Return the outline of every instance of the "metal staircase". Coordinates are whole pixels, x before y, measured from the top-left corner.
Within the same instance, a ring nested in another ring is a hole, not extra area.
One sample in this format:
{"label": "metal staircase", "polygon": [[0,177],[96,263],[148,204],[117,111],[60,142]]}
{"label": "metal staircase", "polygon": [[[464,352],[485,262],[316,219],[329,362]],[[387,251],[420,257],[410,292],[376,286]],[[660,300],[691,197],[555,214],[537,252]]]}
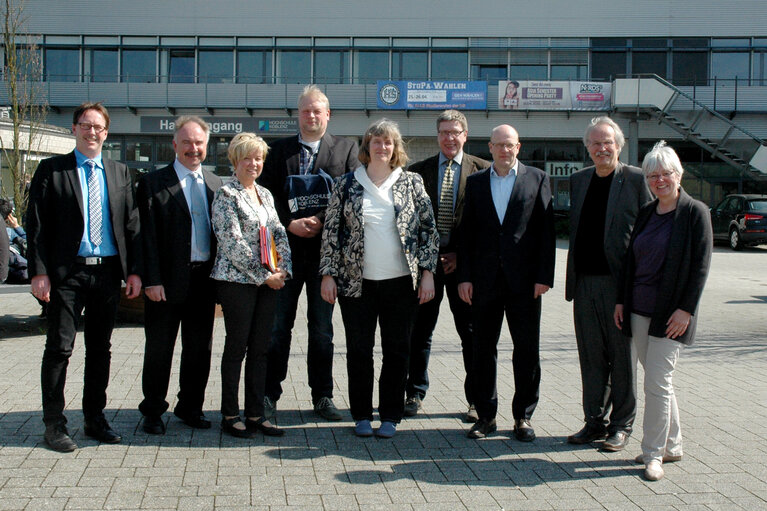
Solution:
{"label": "metal staircase", "polygon": [[693,142],[717,158],[737,169],[745,176],[761,181],[767,180],[767,146],[764,141],[734,123],[729,119],[660,77],[653,75],[649,77],[616,79],[613,107],[619,111],[636,110],[638,115],[643,114],[655,119],[677,132],[686,140]]}

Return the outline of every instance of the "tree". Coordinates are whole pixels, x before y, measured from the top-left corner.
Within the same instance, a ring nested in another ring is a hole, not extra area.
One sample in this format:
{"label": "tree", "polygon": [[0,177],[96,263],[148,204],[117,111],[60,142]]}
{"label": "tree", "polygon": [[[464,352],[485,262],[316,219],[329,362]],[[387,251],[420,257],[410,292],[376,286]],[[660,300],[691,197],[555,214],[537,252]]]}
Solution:
{"label": "tree", "polygon": [[25,0],[0,0],[0,12],[3,17],[3,43],[5,58],[3,69],[3,76],[8,108],[8,114],[12,131],[10,140],[0,139],[4,161],[9,168],[13,189],[13,198],[18,218],[23,218],[27,205],[27,182],[33,171],[27,164],[28,154],[38,152],[41,141],[41,129],[44,125],[47,113],[47,104],[42,78],[42,69],[39,49],[30,35],[25,32],[26,18],[24,12]]}

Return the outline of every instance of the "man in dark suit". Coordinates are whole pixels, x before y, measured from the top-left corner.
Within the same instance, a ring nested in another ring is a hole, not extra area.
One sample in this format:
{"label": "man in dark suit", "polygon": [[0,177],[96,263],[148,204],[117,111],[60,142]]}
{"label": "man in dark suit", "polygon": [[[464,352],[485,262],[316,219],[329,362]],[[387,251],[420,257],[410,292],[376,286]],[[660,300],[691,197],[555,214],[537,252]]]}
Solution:
{"label": "man in dark suit", "polygon": [[206,122],[195,116],[182,116],[176,120],[173,142],[176,158],[173,164],[145,175],[139,182],[137,195],[142,222],[147,227],[143,234],[145,282],[146,287],[145,318],[146,343],[142,379],[144,398],[138,407],[144,416],[143,430],[151,434],[164,434],[165,426],[161,416],[168,408],[167,396],[175,341],[181,325],[182,341],[178,400],[173,413],[190,427],[204,429],[212,427],[202,410],[206,387],[209,375],[215,307],[214,287],[210,275],[215,256],[216,244],[210,221],[210,209],[215,191],[223,184],[219,177],[201,167],[205,159],[210,130]]}
{"label": "man in dark suit", "polygon": [[612,320],[618,282],[634,222],[640,207],[652,198],[641,170],[621,163],[618,158],[625,141],[621,128],[608,117],[595,117],[587,128],[583,141],[595,165],[571,175],[570,239],[566,278],[566,300],[574,302],[574,322],[581,369],[585,426],[580,431],[568,437],[568,443],[583,444],[606,438],[602,446],[606,451],[618,451],[624,448],[631,432],[636,412],[636,377],[630,346]]}
{"label": "man in dark suit", "polygon": [[513,360],[515,392],[512,404],[515,437],[521,441],[533,441],[535,436],[530,420],[539,399],[540,370],[539,351],[541,296],[549,290],[554,281],[555,241],[551,190],[548,176],[539,169],[522,164],[516,158],[521,147],[516,130],[507,124],[493,129],[489,147],[494,161],[490,168],[474,174],[467,179],[464,211],[459,231],[458,266],[459,296],[471,305],[474,345],[472,372],[474,396],[478,419],[467,436],[481,439],[496,430],[497,398],[497,346],[505,312],[514,347]]}
{"label": "man in dark suit", "polygon": [[466,375],[464,389],[469,408],[464,418],[468,422],[476,422],[476,413],[471,392],[471,311],[469,306],[458,297],[456,277],[456,231],[462,215],[466,180],[469,175],[490,166],[490,162],[464,153],[463,148],[468,136],[468,124],[465,116],[457,110],[446,110],[439,115],[436,121],[440,153],[410,166],[409,171],[419,173],[423,178],[424,184],[431,201],[440,236],[440,255],[435,280],[435,299],[419,306],[411,338],[409,369],[406,389],[405,416],[416,416],[429,386],[428,368],[433,332],[437,323],[441,302],[446,292],[457,333],[460,337]]}
{"label": "man in dark suit", "polygon": [[84,322],[85,362],[82,406],[85,419],[84,434],[103,442],[118,443],[122,439],[109,425],[104,415],[111,357],[110,342],[119,300],[120,282],[125,279],[127,296],[134,299],[141,290],[140,263],[139,215],[134,203],[133,187],[127,167],[102,157],[102,146],[107,137],[110,119],[107,110],[99,103],[84,103],[74,111],[72,129],[77,141],[72,153],[43,160],[39,165],[30,186],[30,198],[27,217],[28,261],[33,296],[48,303],[48,329],[41,371],[43,418],[46,428],[44,437],[47,444],[55,451],[70,452],[77,448],[68,433],[64,414],[66,371],[83,309],[87,311]]}
{"label": "man in dark suit", "polygon": [[267,417],[273,416],[282,391],[281,383],[286,378],[291,341],[291,332],[295,321],[299,297],[306,284],[308,334],[308,347],[307,360],[308,380],[315,412],[327,420],[340,421],[342,417],[332,401],[333,391],[332,366],[333,352],[332,305],[322,299],[320,293],[321,278],[318,272],[322,229],[324,221],[324,211],[314,215],[298,218],[291,214],[286,183],[288,176],[313,174],[322,169],[334,179],[359,167],[357,144],[346,138],[334,136],[326,132],[330,113],[328,98],[316,85],[308,85],[298,98],[299,134],[279,140],[271,145],[259,183],[271,191],[274,197],[276,210],[287,231],[292,254],[293,276],[279,293],[273,331],[268,356],[265,397],[265,413]]}

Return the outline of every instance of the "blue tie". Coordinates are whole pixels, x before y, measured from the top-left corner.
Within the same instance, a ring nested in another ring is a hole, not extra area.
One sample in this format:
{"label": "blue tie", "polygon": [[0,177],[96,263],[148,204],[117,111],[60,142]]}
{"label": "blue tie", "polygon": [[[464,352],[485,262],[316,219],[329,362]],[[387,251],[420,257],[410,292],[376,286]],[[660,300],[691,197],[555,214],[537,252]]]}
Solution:
{"label": "blue tie", "polygon": [[95,247],[99,246],[102,242],[102,219],[101,196],[100,185],[97,174],[95,161],[89,159],[85,161],[87,169],[88,207],[89,220],[90,240],[91,244]]}
{"label": "blue tie", "polygon": [[203,261],[209,259],[210,255],[210,227],[206,202],[202,194],[202,190],[198,183],[197,177],[195,173],[188,174],[190,188],[191,204],[191,214],[196,241],[197,249]]}

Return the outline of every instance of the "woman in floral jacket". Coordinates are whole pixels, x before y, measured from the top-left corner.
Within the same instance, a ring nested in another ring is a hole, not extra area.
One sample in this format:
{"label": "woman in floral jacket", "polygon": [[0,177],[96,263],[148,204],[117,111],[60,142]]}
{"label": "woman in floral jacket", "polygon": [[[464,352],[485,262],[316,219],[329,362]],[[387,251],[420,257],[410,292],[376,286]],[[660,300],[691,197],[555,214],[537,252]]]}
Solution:
{"label": "woman in floral jacket", "polygon": [[359,155],[362,166],[337,180],[329,203],[323,233],[320,265],[322,298],[331,303],[339,299],[346,334],[347,360],[351,414],[356,423],[355,435],[372,436],[373,352],[376,322],[380,323],[383,358],[379,384],[379,413],[381,424],[376,435],[385,438],[392,438],[402,417],[412,323],[418,305],[434,298],[433,272],[437,269],[438,237],[431,205],[420,176],[403,170],[407,157],[398,127],[390,120],[382,119],[373,123],[365,133]]}
{"label": "woman in floral jacket", "polygon": [[[262,170],[268,147],[264,140],[252,133],[241,133],[233,138],[228,149],[228,156],[235,169],[235,178],[217,191],[212,206],[212,226],[218,241],[218,248],[211,276],[216,282],[216,291],[224,313],[226,337],[221,366],[222,380],[222,429],[234,437],[251,438],[258,430],[267,435],[278,436],[285,433],[265,419],[263,410],[267,352],[278,290],[282,288],[291,271],[291,257],[286,232],[277,215],[271,193],[255,183]],[[274,238],[278,255],[278,268],[273,272],[261,264],[260,231],[261,227],[268,227]],[[243,359],[245,359],[245,422],[241,421],[238,399],[238,390]]]}

